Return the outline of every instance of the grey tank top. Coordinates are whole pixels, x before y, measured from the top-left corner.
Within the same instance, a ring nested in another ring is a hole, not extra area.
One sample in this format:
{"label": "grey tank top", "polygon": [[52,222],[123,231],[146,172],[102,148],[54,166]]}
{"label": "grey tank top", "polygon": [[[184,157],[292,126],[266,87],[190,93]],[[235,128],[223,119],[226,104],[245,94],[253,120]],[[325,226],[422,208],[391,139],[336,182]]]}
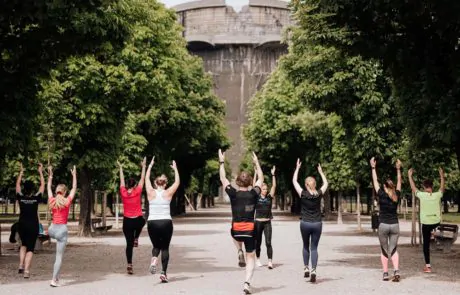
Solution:
{"label": "grey tank top", "polygon": [[170,203],[171,201],[164,198],[163,196],[165,192],[165,190],[155,190],[156,194],[156,196],[153,200],[149,200],[149,213],[148,220],[162,220],[167,219],[171,220],[172,219],[170,213]]}

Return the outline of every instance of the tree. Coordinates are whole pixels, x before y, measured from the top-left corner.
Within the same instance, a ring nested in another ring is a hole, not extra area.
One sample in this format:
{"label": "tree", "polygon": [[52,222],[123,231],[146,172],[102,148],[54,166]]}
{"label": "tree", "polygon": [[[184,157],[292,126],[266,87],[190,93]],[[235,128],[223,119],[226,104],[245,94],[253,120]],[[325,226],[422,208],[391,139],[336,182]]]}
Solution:
{"label": "tree", "polygon": [[[432,0],[416,1],[380,0],[376,1],[316,0],[297,0],[293,2],[297,15],[302,26],[320,21],[324,26],[314,26],[309,31],[309,35],[314,35],[319,44],[335,44],[347,51],[356,53],[379,60],[391,76],[394,96],[397,100],[398,111],[412,141],[412,148],[419,149],[434,148],[448,148],[457,156],[457,165],[460,165],[460,107],[458,103],[459,91],[459,70],[458,63],[460,56],[458,45],[460,34],[460,3],[456,1],[436,1]],[[339,35],[348,37],[349,42],[343,42]],[[449,158],[450,152],[444,156]]]}

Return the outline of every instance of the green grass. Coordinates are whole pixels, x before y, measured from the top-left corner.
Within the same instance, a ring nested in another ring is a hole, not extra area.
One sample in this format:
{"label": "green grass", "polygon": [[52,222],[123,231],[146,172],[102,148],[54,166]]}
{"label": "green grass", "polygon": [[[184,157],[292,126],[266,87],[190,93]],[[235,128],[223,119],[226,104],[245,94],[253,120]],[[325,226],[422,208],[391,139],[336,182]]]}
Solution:
{"label": "green grass", "polygon": [[450,212],[450,213],[443,214],[442,217],[443,223],[453,223],[460,224],[460,213],[454,213]]}

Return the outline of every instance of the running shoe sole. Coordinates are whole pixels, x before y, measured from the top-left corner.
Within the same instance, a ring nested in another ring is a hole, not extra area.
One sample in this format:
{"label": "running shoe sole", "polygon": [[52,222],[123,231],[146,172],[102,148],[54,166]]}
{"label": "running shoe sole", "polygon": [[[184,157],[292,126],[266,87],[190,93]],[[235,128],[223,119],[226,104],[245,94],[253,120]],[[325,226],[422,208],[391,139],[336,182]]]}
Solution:
{"label": "running shoe sole", "polygon": [[304,278],[309,278],[310,277],[310,273],[311,272],[307,271],[305,272],[304,273]]}
{"label": "running shoe sole", "polygon": [[242,290],[244,291],[244,294],[251,294],[250,290],[246,289]]}
{"label": "running shoe sole", "polygon": [[394,282],[399,282],[400,280],[400,275],[395,275],[392,280]]}
{"label": "running shoe sole", "polygon": [[316,274],[312,273],[314,274],[311,274],[310,278],[310,282],[313,283],[317,282],[316,281]]}
{"label": "running shoe sole", "polygon": [[149,268],[149,270],[151,274],[155,274],[156,272],[156,265],[152,264],[151,264]]}
{"label": "running shoe sole", "polygon": [[18,269],[18,274],[23,274],[24,273],[24,269]]}

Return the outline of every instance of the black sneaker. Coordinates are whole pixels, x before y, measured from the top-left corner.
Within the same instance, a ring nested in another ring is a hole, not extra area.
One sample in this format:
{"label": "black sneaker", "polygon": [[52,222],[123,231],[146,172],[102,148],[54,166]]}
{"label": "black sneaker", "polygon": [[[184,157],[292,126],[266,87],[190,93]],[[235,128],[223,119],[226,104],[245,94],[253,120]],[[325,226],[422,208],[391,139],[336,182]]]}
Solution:
{"label": "black sneaker", "polygon": [[162,283],[168,283],[168,279],[166,274],[163,272],[162,272],[160,276],[160,279]]}
{"label": "black sneaker", "polygon": [[383,281],[389,281],[389,276],[388,272],[384,272],[383,275]]}
{"label": "black sneaker", "polygon": [[307,265],[304,269],[304,278],[306,278],[310,277],[310,272],[308,267]]}
{"label": "black sneaker", "polygon": [[23,274],[24,273],[24,269],[23,268],[19,268],[18,270],[18,274]]}
{"label": "black sneaker", "polygon": [[251,294],[250,289],[250,283],[246,282],[244,284],[244,288],[243,290],[245,294]]}
{"label": "black sneaker", "polygon": [[394,273],[392,280],[394,282],[399,282],[400,280],[400,274],[399,270],[395,270]]}
{"label": "black sneaker", "polygon": [[244,252],[241,250],[239,250],[238,252],[238,256],[239,264],[238,262],[239,267],[245,267],[246,265],[246,264],[244,256]]}
{"label": "black sneaker", "polygon": [[310,274],[310,282],[315,283],[316,281],[316,269],[312,269],[312,270]]}

